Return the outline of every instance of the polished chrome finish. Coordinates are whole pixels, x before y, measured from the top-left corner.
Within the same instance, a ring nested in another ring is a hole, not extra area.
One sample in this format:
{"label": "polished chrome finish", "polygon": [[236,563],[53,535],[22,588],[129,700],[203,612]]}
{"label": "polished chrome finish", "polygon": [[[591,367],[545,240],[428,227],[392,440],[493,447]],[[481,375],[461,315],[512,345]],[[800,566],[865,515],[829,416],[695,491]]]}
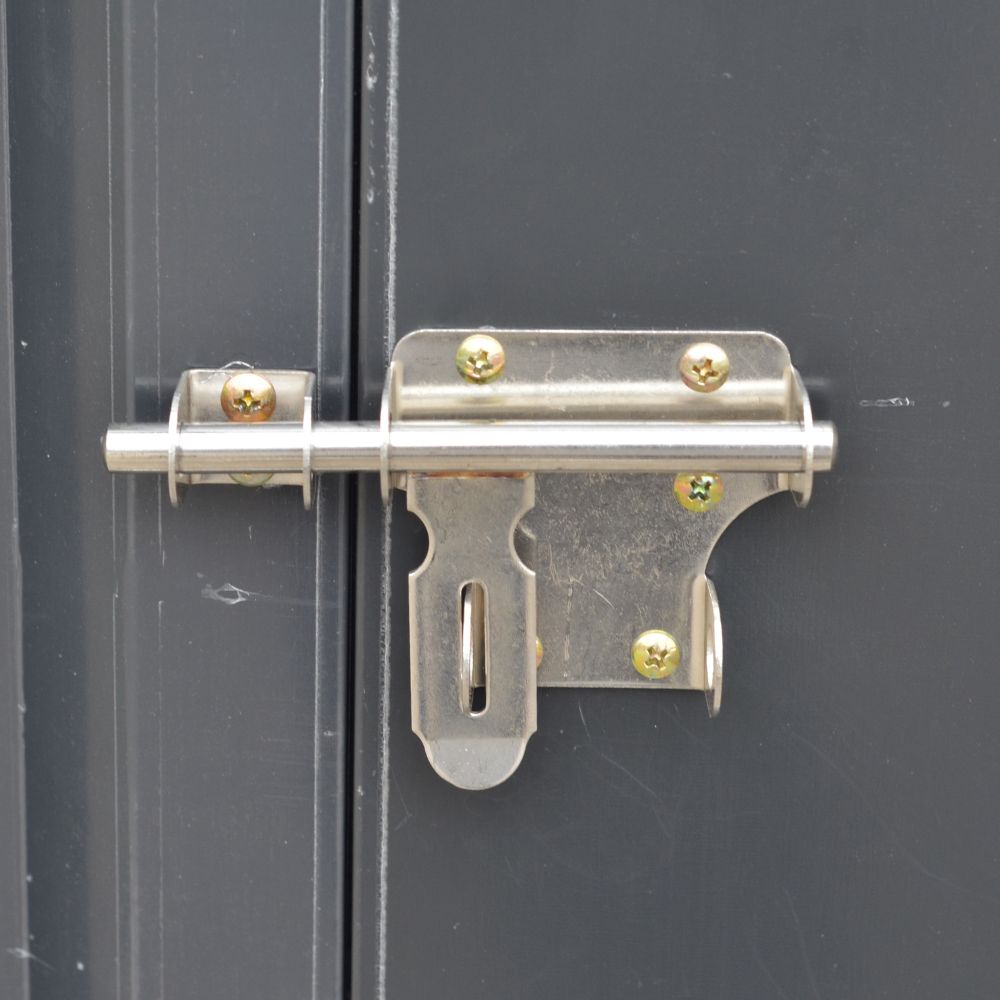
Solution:
{"label": "polished chrome finish", "polygon": [[312,441],[313,419],[313,411],[312,396],[315,385],[315,376],[306,380],[301,401],[302,407],[301,419],[302,437],[302,455],[301,486],[304,508],[309,511],[312,507],[313,491],[313,446]]}
{"label": "polished chrome finish", "polygon": [[484,587],[478,581],[464,584],[461,593],[462,664],[462,682],[460,692],[463,711],[470,716],[480,714],[488,708],[488,697],[486,659],[486,638],[488,630],[486,618],[486,603]]}
{"label": "polished chrome finish", "polygon": [[[452,365],[457,346],[471,330],[419,330],[403,338],[396,346],[392,360],[405,371],[393,419],[400,422],[422,419],[569,420],[660,420],[699,421],[788,420],[788,391],[782,375],[791,362],[783,342],[763,332],[518,330],[488,331],[503,342],[506,360],[502,379],[487,385],[471,385],[454,376]],[[692,393],[678,373],[679,362],[691,343],[708,340],[725,350],[732,369],[725,385],[710,393]]]}
{"label": "polished chrome finish", "polygon": [[[173,396],[168,423],[110,426],[104,440],[105,461],[110,471],[159,472],[167,474],[169,498],[174,507],[180,506],[186,486],[198,484],[229,484],[273,486],[300,485],[307,510],[311,504],[311,453],[313,373],[298,371],[241,371],[234,375],[233,369],[194,369],[183,372]],[[225,393],[250,394],[246,423],[230,415],[241,411],[236,403],[228,408],[221,404]],[[221,454],[221,460],[189,461],[186,451],[192,449],[192,435],[213,454]],[[294,456],[283,454],[294,437]]]}
{"label": "polished chrome finish", "polygon": [[[190,477],[181,477],[178,468],[179,442],[182,419],[186,421],[191,413],[190,388],[193,377],[192,371],[187,371],[182,374],[172,398],[167,427],[167,453],[165,470],[158,468],[155,471],[166,471],[167,477],[168,495],[173,508],[180,508]],[[103,442],[106,464],[110,471],[145,471],[140,468],[130,467],[126,464],[119,468],[114,467],[108,460],[108,438],[112,438],[115,428],[110,426]],[[141,443],[139,454],[150,459],[160,457],[154,455],[152,441]]]}
{"label": "polished chrome finish", "polygon": [[[412,727],[423,742],[431,764],[442,777],[461,788],[482,789],[501,783],[517,768],[536,723],[536,681],[535,574],[524,565],[514,550],[514,528],[533,503],[534,481],[532,475],[457,478],[410,474],[407,483],[407,506],[423,520],[429,535],[428,553],[423,565],[409,575]],[[486,710],[470,712],[467,694],[474,681],[474,622],[477,613],[470,600],[466,614],[462,597],[469,583],[478,584],[486,600],[482,614],[483,676],[488,693]]]}
{"label": "polished chrome finish", "polygon": [[[381,497],[384,505],[391,503],[391,494],[393,486],[393,478],[390,466],[390,441],[393,416],[398,406],[398,396],[402,371],[401,366],[394,362],[390,362],[386,377],[381,401],[379,431],[380,435],[379,450],[379,468]],[[402,479],[398,485],[403,486]]]}
{"label": "polished chrome finish", "polygon": [[[299,485],[309,506],[312,475],[324,472],[377,472],[386,503],[393,486],[406,489],[409,507],[426,522],[430,542],[427,560],[409,579],[413,724],[438,772],[460,787],[484,788],[503,780],[516,766],[535,727],[535,687],[656,687],[703,691],[712,716],[720,709],[722,686],[722,633],[717,596],[704,571],[715,543],[740,512],[767,496],[788,489],[800,505],[809,500],[814,474],[832,468],[837,440],[833,424],[813,421],[808,395],[782,341],[766,333],[711,331],[554,331],[418,330],[396,344],[377,422],[312,423],[312,375],[306,372],[201,370],[183,373],[165,425],[110,426],[103,446],[110,470],[166,473],[171,500],[176,504],[188,484],[232,482]],[[222,390],[250,377],[249,414],[265,384],[273,385],[275,409],[266,423],[231,422],[219,406]],[[670,644],[638,642],[653,623],[667,623]]]}
{"label": "polished chrome finish", "polygon": [[[818,471],[828,471],[832,466],[833,454],[827,464],[823,453],[818,456],[814,446],[809,446],[804,456],[804,468],[798,473],[784,473],[780,479],[781,487],[790,490],[797,506],[805,508],[811,497],[813,486],[813,472]],[[799,424],[808,438],[812,438],[812,431],[815,426],[812,414],[811,404],[800,375],[797,370],[789,366],[785,371],[785,378],[787,397],[786,420]],[[835,452],[835,433],[833,443]]]}
{"label": "polished chrome finish", "polygon": [[[798,425],[774,422],[748,423],[601,422],[579,421],[502,422],[496,423],[414,421],[397,423],[389,434],[390,468],[394,471],[449,472],[675,472],[702,465],[720,471],[803,471],[808,455],[813,454],[814,468],[830,468],[835,446],[832,424],[816,424],[808,437]],[[317,468],[323,469],[323,446],[317,445]]]}
{"label": "polished chrome finish", "polygon": [[723,665],[723,640],[720,611],[715,586],[707,576],[701,574],[694,579],[691,598],[692,616],[691,645],[693,658],[704,665],[705,672],[704,685],[706,703],[710,717],[715,719],[721,708]]}
{"label": "polished chrome finish", "polygon": [[162,425],[121,425],[109,427],[105,440],[105,458],[110,471],[167,472],[172,447],[178,473],[302,472],[305,454],[310,455],[312,472],[379,471],[387,464],[389,472],[469,472],[500,473],[526,471],[563,472],[674,472],[702,466],[725,472],[754,471],[802,472],[807,468],[829,470],[835,454],[835,437],[831,423],[815,423],[808,435],[800,425],[776,422],[743,423],[601,422],[572,421],[480,423],[469,421],[413,421],[391,425],[387,439],[378,423],[317,423],[309,431],[302,425],[272,421],[265,425],[194,424],[172,430]]}

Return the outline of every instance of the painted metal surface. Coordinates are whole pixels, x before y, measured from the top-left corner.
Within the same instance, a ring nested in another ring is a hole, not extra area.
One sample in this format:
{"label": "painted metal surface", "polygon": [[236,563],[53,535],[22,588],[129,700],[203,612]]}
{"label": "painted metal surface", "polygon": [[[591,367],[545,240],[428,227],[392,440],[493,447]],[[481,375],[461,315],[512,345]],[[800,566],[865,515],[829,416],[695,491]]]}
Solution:
{"label": "painted metal surface", "polygon": [[21,576],[17,492],[14,362],[14,338],[11,283],[6,12],[5,0],[0,0],[0,902],[0,996],[14,1000],[28,1000],[30,948],[27,907],[28,886],[27,875],[23,735],[24,696],[23,692],[21,632]]}
{"label": "painted metal surface", "polygon": [[784,497],[757,504],[721,542],[710,567],[726,615],[726,710],[711,722],[699,696],[657,699],[632,691],[541,691],[534,749],[508,783],[487,793],[460,792],[435,779],[410,728],[404,582],[426,550],[421,528],[396,501],[389,549],[374,483],[360,482],[353,996],[360,997],[629,997],[992,998],[1000,977],[997,855],[1000,685],[988,623],[997,601],[997,535],[981,429],[996,426],[1000,244],[995,101],[1000,20],[990,4],[963,1],[943,13],[906,4],[562,3],[384,3],[366,4],[362,55],[370,86],[364,91],[360,300],[362,418],[374,419],[389,349],[407,330],[432,326],[765,328],[777,332],[805,373],[819,419],[833,418],[842,434],[838,469],[818,483],[809,511],[789,518]]}
{"label": "painted metal surface", "polygon": [[181,512],[172,511],[162,482],[114,482],[101,468],[99,439],[108,420],[165,419],[172,386],[195,357],[207,364],[278,362],[318,371],[322,412],[332,419],[350,415],[353,6],[333,0],[290,4],[120,2],[10,6],[14,289],[23,542],[32,997],[334,997],[342,988],[346,650],[349,599],[347,482],[326,483],[311,515],[293,491],[193,494]]}

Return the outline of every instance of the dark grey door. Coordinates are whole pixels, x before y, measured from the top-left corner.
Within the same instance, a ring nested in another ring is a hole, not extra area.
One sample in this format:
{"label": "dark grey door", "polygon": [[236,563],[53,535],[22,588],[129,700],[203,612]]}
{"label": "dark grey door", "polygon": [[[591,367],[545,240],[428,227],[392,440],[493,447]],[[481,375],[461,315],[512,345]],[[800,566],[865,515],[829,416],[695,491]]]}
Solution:
{"label": "dark grey door", "polygon": [[347,417],[351,403],[351,236],[354,9],[348,2],[267,3],[131,2],[9,5],[14,317],[23,584],[30,938],[18,960],[30,968],[32,998],[335,997],[343,989],[346,735],[350,496],[348,482],[328,479],[310,516],[292,491],[208,490],[173,512],[158,480],[113,480],[102,468],[100,439],[109,420],[161,419],[181,370],[241,363],[308,368],[319,374],[320,407],[331,418]]}
{"label": "dark grey door", "polygon": [[[1000,22],[996,6],[968,1],[942,9],[898,3],[389,3],[370,9],[363,56],[378,82],[366,95],[361,146],[375,199],[362,207],[360,386],[373,414],[388,345],[421,326],[766,328],[782,336],[806,376],[817,410],[840,428],[840,461],[802,513],[783,495],[755,507],[731,528],[712,561],[726,628],[727,688],[720,718],[709,722],[699,695],[544,690],[525,762],[505,785],[481,794],[458,792],[435,777],[409,724],[404,574],[423,558],[424,532],[397,500],[388,551],[374,483],[360,482],[357,738],[353,982],[356,997],[486,997],[993,998],[1000,987],[997,805],[1000,695],[990,621],[998,602],[995,484],[1000,243],[1000,160],[996,108]],[[384,594],[377,589],[384,560],[391,570]]]}
{"label": "dark grey door", "polygon": [[0,995],[16,1000],[26,1000],[29,979],[28,954],[27,888],[23,729],[24,698],[21,653],[21,574],[19,562],[15,424],[14,355],[10,248],[9,151],[7,104],[6,10],[0,0],[0,392],[5,400],[0,410],[0,547],[0,675],[0,881],[0,942]]}
{"label": "dark grey door", "polygon": [[[1000,138],[996,110],[1000,16],[992,4],[678,2],[299,2],[7,4],[11,213],[0,212],[0,262],[10,226],[11,283],[0,277],[1,383],[13,354],[16,434],[16,478],[1,471],[3,660],[0,723],[0,981],[6,998],[259,998],[628,997],[994,1000],[1000,987],[999,690],[992,636],[998,539],[993,506],[1000,287]],[[725,536],[710,567],[723,606],[728,668],[723,714],[708,721],[701,697],[669,692],[542,690],[537,732],[516,775],[491,792],[464,793],[436,777],[409,725],[406,573],[422,561],[427,537],[400,497],[384,512],[374,478],[324,476],[316,511],[304,513],[295,491],[197,490],[174,512],[156,478],[112,478],[102,469],[99,439],[108,421],[161,420],[182,369],[244,362],[317,371],[324,419],[374,418],[393,344],[416,327],[767,328],[787,342],[819,412],[840,428],[840,460],[802,513],[783,494],[754,507]]]}

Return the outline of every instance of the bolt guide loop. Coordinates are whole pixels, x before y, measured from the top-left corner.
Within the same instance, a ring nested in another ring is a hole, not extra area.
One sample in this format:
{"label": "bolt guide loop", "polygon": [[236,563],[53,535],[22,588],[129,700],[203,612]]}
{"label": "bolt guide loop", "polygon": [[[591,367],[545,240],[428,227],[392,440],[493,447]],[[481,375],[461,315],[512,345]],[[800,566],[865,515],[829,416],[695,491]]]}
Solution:
{"label": "bolt guide loop", "polygon": [[501,783],[518,767],[536,725],[536,687],[621,687],[701,690],[714,717],[721,705],[723,648],[718,601],[705,567],[719,536],[742,511],[767,496],[788,489],[800,506],[808,502],[814,472],[831,469],[837,445],[833,424],[813,420],[807,393],[782,341],[762,332],[513,330],[416,330],[396,344],[378,422],[313,423],[314,374],[302,371],[196,369],[181,374],[166,424],[112,425],[104,440],[109,471],[164,473],[174,506],[190,485],[299,486],[309,508],[315,473],[378,472],[386,502],[397,487],[427,528],[429,543],[424,563],[409,575],[409,609],[412,723],[436,772],[459,788],[482,789]]}

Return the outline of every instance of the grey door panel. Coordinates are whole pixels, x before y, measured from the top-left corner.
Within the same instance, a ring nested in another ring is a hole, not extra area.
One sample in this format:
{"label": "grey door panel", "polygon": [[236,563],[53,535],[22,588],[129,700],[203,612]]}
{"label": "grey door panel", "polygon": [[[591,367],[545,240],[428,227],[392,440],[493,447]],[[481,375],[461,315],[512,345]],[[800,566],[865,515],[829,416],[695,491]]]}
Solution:
{"label": "grey door panel", "polygon": [[14,335],[11,305],[9,162],[6,23],[5,4],[0,0],[0,399],[0,539],[0,655],[0,901],[0,995],[16,1000],[26,1000],[28,995],[30,948],[27,913],[26,829],[23,742],[23,720],[24,704],[21,647],[21,577],[18,522],[14,374]]}
{"label": "grey door panel", "polygon": [[346,417],[350,403],[353,10],[351,4],[150,3],[15,5],[10,9],[16,338],[24,587],[32,995],[36,997],[295,997],[338,994],[342,986],[346,624],[349,595],[348,483],[328,480],[312,515],[292,491],[208,490],[173,512],[159,481],[113,481],[102,468],[99,441],[108,420],[163,419],[177,375],[187,366],[251,363],[309,367],[319,372],[324,415]]}
{"label": "grey door panel", "polygon": [[396,500],[388,552],[374,484],[361,484],[358,606],[354,996],[515,997],[994,997],[1000,977],[996,794],[1000,761],[994,721],[1000,701],[989,621],[997,602],[995,512],[988,498],[999,406],[990,381],[1000,353],[994,331],[1000,300],[995,103],[1000,22],[992,6],[968,2],[936,12],[903,4],[765,5],[702,3],[366,4],[365,37],[375,85],[366,95],[362,148],[373,197],[361,215],[361,382],[364,412],[375,413],[387,346],[418,326],[767,328],[782,336],[807,376],[818,411],[841,429],[841,460],[803,513],[781,496],[750,510],[721,542],[712,569],[723,608],[728,667],[722,716],[709,722],[699,695],[543,690],[537,732],[517,773],[498,789],[471,795],[440,782],[410,730],[404,575],[424,558],[425,533]]}

